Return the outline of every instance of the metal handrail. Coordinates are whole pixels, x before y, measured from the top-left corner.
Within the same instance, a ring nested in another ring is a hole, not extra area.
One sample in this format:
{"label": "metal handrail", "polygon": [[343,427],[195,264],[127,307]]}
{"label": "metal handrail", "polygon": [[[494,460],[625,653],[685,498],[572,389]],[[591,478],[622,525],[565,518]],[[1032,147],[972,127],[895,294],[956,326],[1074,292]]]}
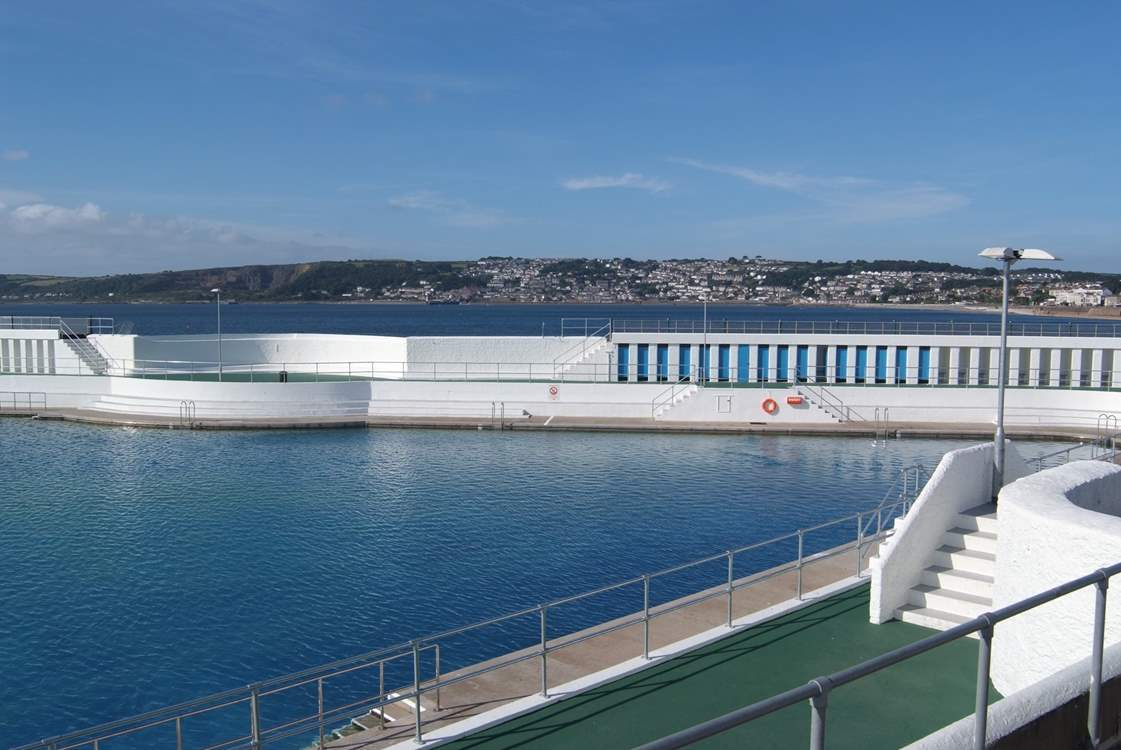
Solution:
{"label": "metal handrail", "polygon": [[[740,320],[714,319],[710,317],[707,322],[701,319],[641,319],[613,321],[613,331],[617,333],[659,333],[762,334],[927,335],[997,336],[1000,332],[1000,322],[958,321],[867,321]],[[1009,324],[1009,336],[1080,337],[1121,337],[1121,324],[1073,322],[1036,323],[1015,321]]]}
{"label": "metal handrail", "polygon": [[1092,745],[1097,746],[1099,739],[1100,704],[1106,604],[1109,579],[1121,572],[1121,563],[1116,563],[1001,608],[991,611],[944,631],[826,676],[817,678],[803,685],[641,746],[640,750],[677,750],[807,700],[811,701],[811,750],[824,749],[828,699],[833,690],[951,642],[976,633],[980,635],[974,716],[973,748],[983,750],[986,742],[992,641],[995,624],[1089,586],[1095,586],[1094,631],[1091,644],[1088,725]]}
{"label": "metal handrail", "polygon": [[[641,614],[629,616],[627,626],[644,625],[644,657],[649,659],[649,625],[656,618],[724,595],[729,599],[729,628],[731,624],[731,598],[734,593],[784,573],[797,572],[797,598],[802,598],[802,570],[807,564],[855,550],[858,575],[865,548],[891,534],[891,530],[883,523],[885,512],[889,518],[905,515],[912,501],[904,499],[785,534],[604,586],[378,650],[145,713],[20,746],[13,750],[67,750],[80,747],[94,747],[109,736],[120,736],[175,722],[180,731],[182,720],[237,703],[251,703],[251,717],[259,717],[259,699],[314,682],[321,685],[332,677],[375,666],[413,655],[413,686],[389,700],[384,689],[376,697],[363,698],[341,707],[325,707],[321,702],[315,715],[262,729],[257,718],[253,718],[251,733],[210,747],[257,748],[262,740],[290,736],[319,729],[322,738],[326,719],[360,707],[370,710],[405,700],[416,701],[416,737],[421,739],[420,706],[424,694],[435,693],[438,711],[440,689],[532,658],[541,660],[542,694],[548,694],[547,673],[548,655],[561,649],[617,630],[624,626],[613,621],[549,639],[547,629],[547,613],[554,608],[641,583],[645,605]],[[440,640],[533,614],[540,618],[542,638],[537,648],[527,653],[515,653],[478,668],[461,670],[450,676],[440,673]],[[728,579],[718,588],[707,587],[681,599],[650,607],[650,585],[653,580],[720,559],[727,560]],[[739,580],[735,575],[735,558],[740,554],[797,538],[797,559],[781,567]],[[855,521],[855,540],[812,555],[805,555],[805,535]],[[435,679],[422,678],[419,653],[435,649],[437,662]],[[866,535],[865,518],[877,519],[875,531]]]}
{"label": "metal handrail", "polygon": [[74,316],[67,318],[59,316],[0,316],[0,330],[60,330],[60,323],[67,319],[85,321],[88,333],[99,334],[114,333],[114,319],[105,317],[88,317]]}
{"label": "metal handrail", "polygon": [[[631,363],[623,373],[611,362],[584,362],[575,373],[558,372],[554,364],[537,362],[480,362],[450,361],[412,362],[398,361],[350,361],[222,363],[222,370],[229,376],[249,377],[250,382],[275,382],[286,375],[334,382],[376,380],[448,382],[480,381],[636,383],[643,384],[665,383],[669,381],[648,365],[646,369]],[[688,381],[706,387],[741,389],[759,387],[837,389],[880,387],[919,388],[945,387],[970,388],[996,388],[996,368],[977,366],[948,369],[912,366],[860,373],[851,368],[821,367],[808,374],[795,372],[795,367],[784,373],[773,366],[762,373],[756,367],[715,369],[705,378],[700,367],[692,366],[686,378],[675,378],[679,384]],[[1045,367],[1014,369],[1007,386],[1019,389],[1121,391],[1121,369],[1063,370]],[[112,361],[104,374],[127,377],[209,380],[218,373],[217,361],[120,359]],[[33,372],[30,362],[21,370],[28,374],[51,375],[91,374],[82,358],[51,357],[52,372]],[[4,364],[6,373],[20,368],[15,355]],[[842,403],[846,415],[856,418],[864,416]]]}
{"label": "metal handrail", "polygon": [[[612,322],[608,320],[600,326],[589,333],[586,324],[583,338],[553,359],[554,377],[558,370],[577,362],[585,357],[590,345],[594,346],[609,337],[612,330]],[[564,319],[562,319],[562,339],[564,336]]]}

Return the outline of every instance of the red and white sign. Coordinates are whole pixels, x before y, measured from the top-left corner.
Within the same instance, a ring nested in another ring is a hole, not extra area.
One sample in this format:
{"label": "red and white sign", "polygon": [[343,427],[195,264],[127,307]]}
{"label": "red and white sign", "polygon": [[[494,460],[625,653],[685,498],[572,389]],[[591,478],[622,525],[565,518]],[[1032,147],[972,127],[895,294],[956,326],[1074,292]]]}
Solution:
{"label": "red and white sign", "polygon": [[548,389],[548,395],[551,400],[557,400],[559,396],[559,387],[556,385],[550,385]]}

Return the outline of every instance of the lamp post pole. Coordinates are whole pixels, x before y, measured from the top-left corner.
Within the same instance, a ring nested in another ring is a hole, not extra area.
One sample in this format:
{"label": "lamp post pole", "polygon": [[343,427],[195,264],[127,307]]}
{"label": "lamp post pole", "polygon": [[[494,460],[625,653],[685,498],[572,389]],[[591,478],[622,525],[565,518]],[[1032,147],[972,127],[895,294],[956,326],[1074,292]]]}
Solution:
{"label": "lamp post pole", "polygon": [[1008,354],[1007,343],[1010,282],[1010,271],[1015,259],[1004,259],[1003,267],[1001,323],[996,420],[994,439],[994,465],[993,496],[995,497],[1004,483],[1005,463],[1005,443],[1004,414],[1006,382],[1008,370]]}
{"label": "lamp post pole", "polygon": [[220,289],[216,288],[210,291],[216,295],[217,321],[218,368],[218,380],[222,383],[223,377],[222,337],[221,318]]}
{"label": "lamp post pole", "polygon": [[994,247],[982,250],[980,256],[1003,262],[1000,344],[1000,353],[998,369],[998,383],[993,456],[992,495],[995,499],[1004,485],[1006,448],[1005,443],[1004,416],[1006,381],[1009,369],[1007,340],[1008,330],[1008,312],[1010,293],[1010,274],[1012,265],[1019,260],[1059,260],[1059,258],[1044,250],[1036,249],[1006,248]]}

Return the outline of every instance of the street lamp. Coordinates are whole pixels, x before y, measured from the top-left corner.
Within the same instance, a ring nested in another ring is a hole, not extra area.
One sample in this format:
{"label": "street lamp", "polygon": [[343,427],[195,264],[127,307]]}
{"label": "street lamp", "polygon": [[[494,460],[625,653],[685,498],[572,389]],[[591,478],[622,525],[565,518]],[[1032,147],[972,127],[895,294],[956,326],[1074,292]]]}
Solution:
{"label": "street lamp", "polygon": [[994,444],[993,496],[996,497],[1004,483],[1005,465],[1005,445],[1004,414],[1005,392],[1008,369],[1007,343],[1009,298],[1010,292],[1010,271],[1013,264],[1020,260],[1057,261],[1059,258],[1044,250],[1000,247],[991,247],[980,251],[979,256],[1003,262],[1002,305],[1001,314],[1000,353],[998,375],[998,390]]}
{"label": "street lamp", "polygon": [[216,294],[217,322],[218,362],[218,379],[221,383],[223,374],[222,355],[222,341],[221,318],[220,295],[221,291],[218,287],[210,290],[211,293]]}

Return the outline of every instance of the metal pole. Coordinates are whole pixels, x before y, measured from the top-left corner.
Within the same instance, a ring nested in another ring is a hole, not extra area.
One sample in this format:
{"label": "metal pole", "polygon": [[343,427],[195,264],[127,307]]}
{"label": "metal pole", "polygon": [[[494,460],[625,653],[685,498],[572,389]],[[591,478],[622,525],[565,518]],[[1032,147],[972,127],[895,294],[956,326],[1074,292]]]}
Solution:
{"label": "metal pole", "polygon": [[260,725],[259,702],[258,687],[255,685],[251,687],[250,701],[251,723],[251,746],[253,750],[257,750],[261,747],[260,736]]}
{"label": "metal pole", "polygon": [[223,378],[222,335],[221,322],[220,289],[216,294],[217,320],[218,334],[217,338],[218,344],[218,366],[219,382],[221,382]]}
{"label": "metal pole", "polygon": [[541,660],[540,665],[541,697],[548,697],[547,660],[547,605],[539,605],[540,619],[540,648]]}
{"label": "metal pole", "polygon": [[811,727],[810,746],[811,750],[824,750],[825,746],[826,714],[830,684],[828,679],[824,678],[812,681],[818,685],[821,690],[821,695],[811,698]]}
{"label": "metal pole", "polygon": [[975,705],[973,750],[984,750],[986,742],[988,701],[989,697],[989,679],[993,630],[992,625],[988,625],[979,631],[980,641],[979,649]]}
{"label": "metal pole", "polygon": [[420,665],[420,652],[419,641],[413,641],[413,667],[414,671],[413,680],[413,690],[416,704],[414,712],[415,716],[415,739],[418,744],[423,743],[422,732],[421,709]]}
{"label": "metal pole", "polygon": [[325,744],[324,704],[323,678],[318,678],[317,683],[318,715],[319,745],[320,750]]}
{"label": "metal pole", "polygon": [[441,666],[441,651],[439,643],[435,644],[435,662],[436,684],[435,696],[436,704],[436,711],[441,711],[441,692],[440,688]]}
{"label": "metal pole", "polygon": [[176,750],[183,750],[181,717],[176,717]]}
{"label": "metal pole", "polygon": [[[385,662],[380,660],[379,665],[379,700],[384,702],[385,696],[385,691],[384,672]],[[385,729],[385,704],[383,703],[379,709],[380,721],[380,728]]]}
{"label": "metal pole", "polygon": [[727,626],[731,629],[733,626],[733,604],[734,582],[734,557],[733,553],[730,549],[726,554],[727,558]]}
{"label": "metal pole", "polygon": [[863,533],[862,514],[858,513],[856,517],[857,525],[856,559],[856,575],[859,579],[861,572],[861,556],[863,541]]}
{"label": "metal pole", "polygon": [[1000,348],[996,418],[996,426],[994,442],[993,498],[997,496],[1004,483],[1005,459],[1005,442],[1004,419],[1005,387],[1008,366],[1007,347],[1009,295],[1010,283],[1010,271],[1013,259],[1005,259],[1003,271]]}
{"label": "metal pole", "polygon": [[650,579],[649,575],[643,575],[643,658],[649,661],[650,623],[649,615],[650,611]]}
{"label": "metal pole", "polygon": [[1109,580],[1103,573],[1103,577],[1096,585],[1094,632],[1093,638],[1089,695],[1088,726],[1091,743],[1091,747],[1097,748],[1101,742],[1100,722],[1101,708],[1101,687],[1106,603]]}
{"label": "metal pole", "polygon": [[798,542],[797,565],[797,597],[800,601],[803,596],[803,531],[799,529],[797,538]]}

